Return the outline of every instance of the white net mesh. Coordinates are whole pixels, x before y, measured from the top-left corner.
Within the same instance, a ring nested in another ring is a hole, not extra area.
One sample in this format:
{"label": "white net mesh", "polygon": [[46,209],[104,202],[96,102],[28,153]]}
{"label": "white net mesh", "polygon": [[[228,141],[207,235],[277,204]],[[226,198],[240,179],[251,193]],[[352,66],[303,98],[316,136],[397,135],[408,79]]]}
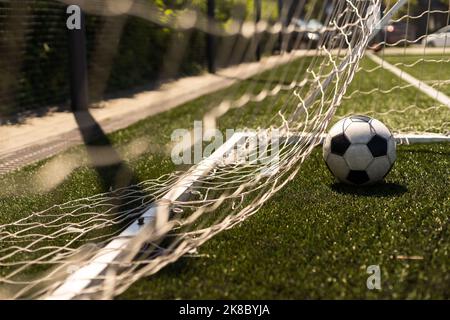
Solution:
{"label": "white net mesh", "polygon": [[[396,134],[438,134],[449,136],[449,115],[448,64],[450,56],[448,51],[449,39],[449,3],[445,1],[406,1],[404,5],[375,38],[371,46],[380,53],[376,56],[370,55],[360,66],[358,71],[359,77],[371,77],[371,85],[366,87],[359,86],[357,82],[348,92],[344,100],[356,99],[364,103],[363,109],[366,114],[376,117],[385,122]],[[387,8],[393,5],[396,1],[386,1]],[[409,98],[401,100],[401,96]]]}
{"label": "white net mesh", "polygon": [[[140,278],[154,274],[166,265],[191,252],[218,233],[238,224],[253,214],[301,170],[303,162],[320,142],[323,134],[332,121],[347,114],[362,113],[374,116],[385,122],[397,133],[423,133],[448,134],[449,106],[433,98],[434,91],[427,95],[407,81],[384,68],[388,62],[405,73],[429,74],[428,68],[438,68],[449,61],[445,45],[434,48],[429,55],[427,46],[413,47],[408,45],[430,37],[430,32],[413,39],[397,40],[389,34],[390,27],[410,26],[412,20],[436,14],[449,16],[448,4],[445,10],[428,9],[418,14],[411,12],[413,1],[406,1],[388,25],[379,29],[377,12],[388,12],[394,1],[382,9],[380,0],[310,1],[293,1],[291,9],[282,9],[282,23],[265,18],[256,24],[252,21],[232,19],[225,24],[212,21],[195,8],[196,1],[168,16],[150,1],[96,1],[80,3],[87,13],[104,16],[119,15],[135,16],[168,28],[185,31],[182,42],[175,38],[169,50],[170,63],[165,71],[169,73],[179,68],[183,60],[175,58],[189,46],[189,30],[198,30],[224,38],[217,42],[219,60],[229,62],[253,57],[259,44],[261,52],[270,53],[275,49],[281,51],[281,55],[264,57],[260,63],[250,63],[218,71],[218,76],[241,79],[250,70],[265,71],[261,76],[248,79],[227,92],[220,101],[214,101],[205,111],[202,118],[205,131],[239,125],[247,130],[221,157],[207,160],[185,172],[177,172],[114,191],[53,206],[43,211],[27,214],[0,225],[0,280],[3,296],[11,298],[112,298],[121,293]],[[442,71],[422,81],[437,90],[449,89],[448,72]],[[364,57],[368,45],[383,49],[376,58]],[[398,99],[399,92],[411,92],[407,99]],[[312,28],[310,21],[322,22],[320,27]]]}

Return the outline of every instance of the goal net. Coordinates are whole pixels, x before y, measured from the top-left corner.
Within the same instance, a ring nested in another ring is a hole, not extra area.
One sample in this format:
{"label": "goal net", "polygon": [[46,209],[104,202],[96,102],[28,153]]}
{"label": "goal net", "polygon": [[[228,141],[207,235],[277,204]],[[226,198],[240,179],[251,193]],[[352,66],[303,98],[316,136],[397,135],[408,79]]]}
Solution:
{"label": "goal net", "polygon": [[[350,114],[366,114],[385,122],[398,136],[400,142],[419,141],[448,141],[449,125],[449,59],[448,48],[449,3],[445,1],[391,1],[369,0],[319,1],[285,0],[279,8],[276,1],[217,1],[216,6],[228,7],[227,16],[208,17],[205,1],[94,0],[86,1],[29,0],[24,7],[13,0],[0,6],[6,17],[1,19],[6,34],[22,40],[12,42],[2,35],[1,41],[11,59],[24,47],[37,22],[51,25],[42,39],[51,39],[57,25],[66,21],[60,18],[61,10],[72,4],[78,4],[85,12],[88,37],[89,77],[93,94],[100,98],[117,75],[115,62],[118,55],[137,54],[128,59],[135,63],[153,56],[140,57],[139,50],[128,52],[126,48],[152,41],[130,32],[130,24],[143,24],[149,33],[155,28],[165,31],[164,41],[155,41],[156,49],[165,51],[158,74],[164,81],[186,71],[188,62],[197,59],[193,45],[213,46],[213,62],[217,77],[233,85],[212,101],[203,100],[199,113],[189,118],[201,121],[201,142],[186,136],[186,147],[213,141],[216,145],[208,156],[202,157],[186,171],[175,172],[105,193],[54,205],[43,210],[17,213],[0,224],[0,296],[9,298],[75,299],[113,298],[141,278],[150,276],[185,255],[195,255],[197,248],[220,232],[233,227],[254,214],[302,170],[302,164],[320,143],[328,127],[340,118]],[[239,131],[225,139],[219,139],[230,127]],[[11,30],[17,20],[27,16],[20,29]],[[17,89],[2,83],[2,90],[10,90],[9,98]],[[22,71],[16,68],[13,74],[20,75]]]}

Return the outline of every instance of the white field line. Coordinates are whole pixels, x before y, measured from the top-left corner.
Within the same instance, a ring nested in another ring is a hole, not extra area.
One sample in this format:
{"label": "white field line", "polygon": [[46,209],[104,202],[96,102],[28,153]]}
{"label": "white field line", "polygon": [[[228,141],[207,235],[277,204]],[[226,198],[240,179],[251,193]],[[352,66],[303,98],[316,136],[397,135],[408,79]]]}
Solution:
{"label": "white field line", "polygon": [[127,246],[131,239],[137,235],[144,226],[154,222],[157,215],[161,214],[161,207],[168,216],[169,205],[178,199],[200,178],[208,174],[233,148],[237,144],[244,138],[248,137],[252,134],[244,133],[236,133],[209,157],[203,160],[186,175],[178,181],[174,187],[166,193],[162,199],[148,209],[134,222],[115,239],[107,245],[90,261],[68,277],[50,296],[46,297],[47,300],[65,300],[74,299],[82,293],[84,289],[88,288],[92,281],[96,280],[105,270],[110,265],[117,259]]}
{"label": "white field line", "polygon": [[425,49],[423,45],[413,45],[406,48],[402,47],[387,47],[383,49],[384,50],[378,54],[385,56],[411,55],[420,55],[424,56],[431,55],[448,55],[450,52],[448,47],[425,47]]}
{"label": "white field line", "polygon": [[397,76],[401,79],[407,82],[425,94],[432,98],[436,100],[440,103],[450,108],[450,99],[448,96],[426,84],[426,83],[415,78],[409,74],[393,65],[389,63],[385,60],[373,54],[368,52],[367,55],[370,59],[379,65],[383,68],[389,71]]}

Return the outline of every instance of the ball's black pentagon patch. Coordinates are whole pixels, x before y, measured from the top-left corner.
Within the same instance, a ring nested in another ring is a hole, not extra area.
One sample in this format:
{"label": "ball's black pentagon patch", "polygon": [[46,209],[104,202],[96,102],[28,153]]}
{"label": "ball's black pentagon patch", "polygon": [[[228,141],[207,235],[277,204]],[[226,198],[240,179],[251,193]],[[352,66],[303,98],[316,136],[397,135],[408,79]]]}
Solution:
{"label": "ball's black pentagon patch", "polygon": [[352,122],[367,122],[367,123],[371,121],[373,119],[367,116],[361,115],[354,115],[356,116],[351,116],[350,118]]}
{"label": "ball's black pentagon patch", "polygon": [[347,137],[344,134],[340,134],[332,138],[331,143],[331,152],[334,154],[338,155],[343,156],[351,144]]}
{"label": "ball's black pentagon patch", "polygon": [[375,135],[369,142],[367,145],[373,156],[376,157],[386,156],[387,154],[388,147],[388,143],[386,139],[378,135]]}
{"label": "ball's black pentagon patch", "polygon": [[352,170],[351,170],[348,175],[347,178],[348,181],[352,183],[357,185],[361,185],[365,183],[369,182],[370,179],[366,171]]}

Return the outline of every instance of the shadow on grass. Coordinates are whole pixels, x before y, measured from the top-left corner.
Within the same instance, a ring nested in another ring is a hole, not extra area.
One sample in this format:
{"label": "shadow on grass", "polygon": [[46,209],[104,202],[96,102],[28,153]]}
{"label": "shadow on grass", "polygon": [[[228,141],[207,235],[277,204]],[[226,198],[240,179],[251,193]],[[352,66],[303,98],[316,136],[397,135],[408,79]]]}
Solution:
{"label": "shadow on grass", "polygon": [[[110,203],[116,207],[117,213],[135,209],[136,206],[139,212],[140,205],[139,200],[131,202],[128,198],[122,199],[122,193],[121,188],[131,188],[134,190],[136,199],[147,196],[146,192],[137,185],[139,181],[130,167],[123,160],[118,152],[114,147],[106,134],[88,110],[82,111],[74,112],[74,116],[80,130],[90,161],[91,166],[95,169],[99,177],[104,192],[111,191]],[[118,226],[120,228],[126,226],[129,222],[127,218],[123,224]],[[133,217],[131,210],[130,217]]]}
{"label": "shadow on grass", "polygon": [[396,183],[390,183],[384,182],[382,183],[378,183],[374,185],[368,186],[354,186],[341,183],[334,183],[331,187],[332,190],[341,194],[348,194],[361,196],[372,197],[393,197],[402,195],[408,191],[407,187]]}
{"label": "shadow on grass", "polygon": [[105,192],[112,189],[117,189],[136,184],[139,182],[131,169],[123,160],[114,147],[106,134],[88,110],[82,111],[74,112],[74,116],[78,126],[92,166],[97,172],[101,181],[103,188]]}

